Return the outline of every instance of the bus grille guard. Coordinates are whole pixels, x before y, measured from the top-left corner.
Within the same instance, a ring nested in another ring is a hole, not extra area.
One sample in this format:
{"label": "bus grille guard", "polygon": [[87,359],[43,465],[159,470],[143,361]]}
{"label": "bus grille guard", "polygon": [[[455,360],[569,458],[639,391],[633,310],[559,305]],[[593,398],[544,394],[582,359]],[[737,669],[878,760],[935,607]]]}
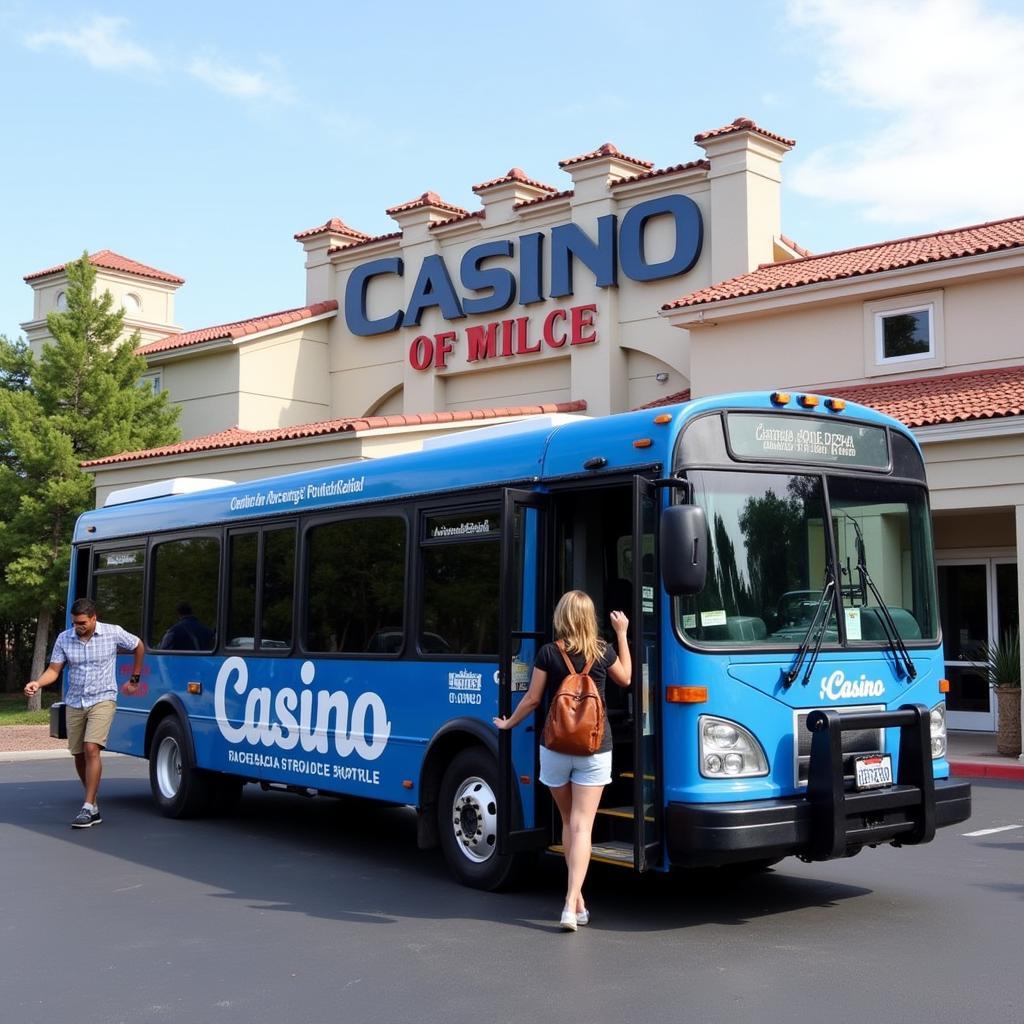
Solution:
{"label": "bus grille guard", "polygon": [[[865,846],[886,843],[915,845],[931,841],[936,833],[935,794],[930,737],[930,711],[922,704],[908,704],[895,711],[841,712],[833,709],[813,711],[806,721],[812,737],[807,796],[811,812],[811,847],[803,859],[817,861],[843,857]],[[881,729],[900,728],[899,761],[894,785],[885,789],[847,790],[844,776],[842,732],[853,729]]]}

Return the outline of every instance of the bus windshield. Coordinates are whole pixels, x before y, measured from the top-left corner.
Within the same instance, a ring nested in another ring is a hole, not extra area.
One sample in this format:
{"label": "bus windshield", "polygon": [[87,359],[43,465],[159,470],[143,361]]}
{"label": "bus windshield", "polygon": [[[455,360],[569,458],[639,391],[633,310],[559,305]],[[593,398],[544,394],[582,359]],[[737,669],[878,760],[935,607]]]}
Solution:
{"label": "bus windshield", "polygon": [[836,579],[843,622],[838,622],[834,603],[825,619],[823,643],[884,646],[892,623],[904,642],[933,641],[938,637],[929,517],[924,488],[882,479],[768,472],[702,470],[688,472],[696,503],[706,510],[709,538],[707,583],[701,594],[678,601],[679,629],[686,638],[699,645],[721,647],[798,646],[805,640],[829,575]]}

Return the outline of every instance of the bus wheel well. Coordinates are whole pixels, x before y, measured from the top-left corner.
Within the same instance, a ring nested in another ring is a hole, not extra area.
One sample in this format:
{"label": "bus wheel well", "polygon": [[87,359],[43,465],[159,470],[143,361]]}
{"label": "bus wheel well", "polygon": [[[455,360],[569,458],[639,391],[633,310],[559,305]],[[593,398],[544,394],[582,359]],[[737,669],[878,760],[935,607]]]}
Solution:
{"label": "bus wheel well", "polygon": [[430,747],[421,770],[419,803],[417,809],[418,820],[417,835],[417,844],[420,849],[436,848],[440,841],[437,820],[437,805],[442,779],[448,766],[461,751],[477,746],[490,754],[494,753],[478,737],[469,732],[452,731],[436,738]]}
{"label": "bus wheel well", "polygon": [[152,741],[159,726],[168,716],[178,716],[184,725],[185,721],[179,710],[169,701],[165,700],[157,703],[152,710],[147,720],[144,741],[144,756],[148,759],[151,755]]}

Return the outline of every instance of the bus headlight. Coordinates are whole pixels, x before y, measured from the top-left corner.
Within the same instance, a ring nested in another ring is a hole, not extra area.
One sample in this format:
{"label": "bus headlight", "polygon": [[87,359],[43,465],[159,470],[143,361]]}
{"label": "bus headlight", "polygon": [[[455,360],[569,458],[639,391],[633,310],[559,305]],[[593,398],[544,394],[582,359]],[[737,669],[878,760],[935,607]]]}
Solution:
{"label": "bus headlight", "polygon": [[931,751],[933,759],[943,758],[947,751],[946,709],[945,702],[940,702],[931,709],[930,716]]}
{"label": "bus headlight", "polygon": [[761,776],[768,774],[768,763],[762,747],[751,732],[731,721],[713,716],[701,715],[698,720],[700,769],[702,776],[709,778],[729,778]]}

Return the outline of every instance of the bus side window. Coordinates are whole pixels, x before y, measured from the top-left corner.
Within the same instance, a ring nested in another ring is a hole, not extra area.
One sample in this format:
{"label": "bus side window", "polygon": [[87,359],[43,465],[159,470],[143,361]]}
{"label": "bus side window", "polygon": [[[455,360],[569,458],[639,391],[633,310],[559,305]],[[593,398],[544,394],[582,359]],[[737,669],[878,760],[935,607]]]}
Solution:
{"label": "bus side window", "polygon": [[427,654],[497,655],[498,649],[500,546],[500,514],[495,510],[426,516],[422,552],[422,606],[418,641],[420,652]]}
{"label": "bus side window", "polygon": [[281,653],[291,649],[294,596],[296,534],[293,525],[234,534],[229,538],[227,647]]}
{"label": "bus side window", "polygon": [[148,645],[152,649],[184,651],[212,651],[216,645],[216,621],[218,605],[220,546],[219,539],[214,537],[194,537],[163,542],[153,546],[151,553],[151,603]]}
{"label": "bus side window", "polygon": [[93,576],[93,594],[102,620],[120,625],[130,633],[142,637],[145,549],[140,547],[131,549],[107,550],[96,553]]}
{"label": "bus side window", "polygon": [[406,545],[406,524],[404,518],[379,516],[362,519],[352,519],[313,526],[306,535],[306,620],[303,644],[307,651],[319,653],[337,652],[395,654],[401,650],[404,636],[404,608]]}

